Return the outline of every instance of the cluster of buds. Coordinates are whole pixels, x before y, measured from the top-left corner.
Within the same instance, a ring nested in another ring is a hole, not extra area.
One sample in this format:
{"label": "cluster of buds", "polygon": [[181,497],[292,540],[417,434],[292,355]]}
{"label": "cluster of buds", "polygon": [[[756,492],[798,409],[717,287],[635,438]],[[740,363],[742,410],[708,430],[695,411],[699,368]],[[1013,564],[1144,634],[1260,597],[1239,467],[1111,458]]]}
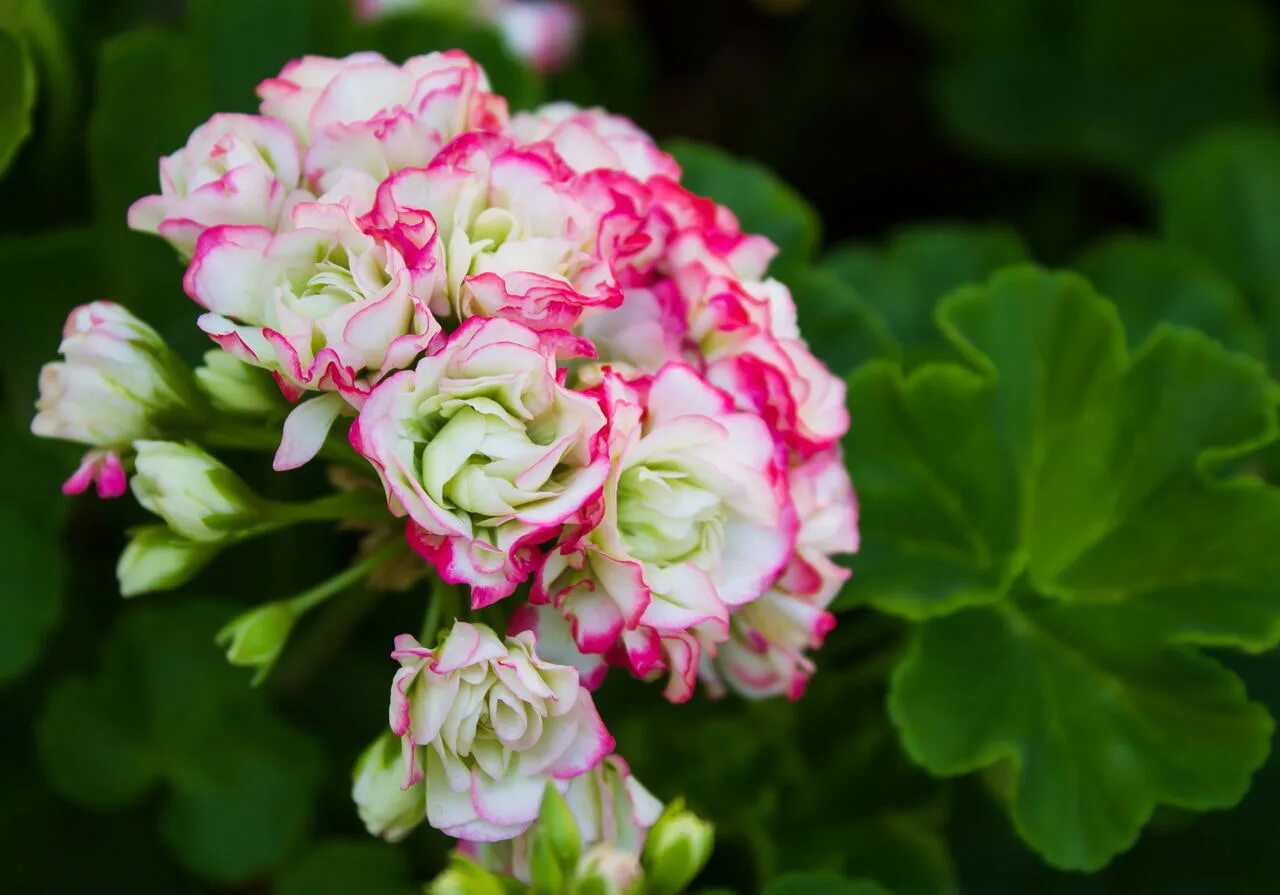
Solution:
{"label": "cluster of buds", "polygon": [[[300,615],[340,589],[397,563],[396,581],[414,582],[406,554],[438,577],[423,635],[396,638],[389,729],[358,761],[354,797],[369,830],[395,840],[422,820],[465,843],[455,873],[498,872],[515,879],[609,879],[610,890],[674,891],[705,855],[704,829],[679,811],[654,826],[661,806],[631,777],[591,698],[610,667],[663,683],[666,699],[682,703],[697,690],[798,698],[815,667],[810,655],[835,622],[827,608],[848,574],[832,557],[857,549],[856,505],[838,445],[848,426],[842,384],[806,348],[788,288],[765,273],[776,248],[741,229],[731,211],[680,186],[680,166],[627,119],[559,104],[512,116],[480,67],[463,53],[446,51],[394,64],[374,53],[297,60],[260,86],[261,115],[216,115],[161,164],[161,192],[135,203],[129,222],[170,242],[187,265],[183,283],[217,349],[192,373],[149,328],[115,306],[98,302],[72,312],[59,361],[45,369],[35,431],[91,447],[67,489],[121,495],[130,467],[137,501],[164,521],[137,530],[119,565],[122,590],[128,595],[182,584],[230,543],[301,520],[338,520],[368,531],[361,559],[332,581],[236,617],[219,636],[233,662],[268,671]],[[300,505],[265,501],[200,445],[274,448],[277,471],[322,458],[341,463],[342,491]],[[566,803],[581,845],[570,849],[538,817]],[[470,597],[468,610],[446,598],[457,587]]]}

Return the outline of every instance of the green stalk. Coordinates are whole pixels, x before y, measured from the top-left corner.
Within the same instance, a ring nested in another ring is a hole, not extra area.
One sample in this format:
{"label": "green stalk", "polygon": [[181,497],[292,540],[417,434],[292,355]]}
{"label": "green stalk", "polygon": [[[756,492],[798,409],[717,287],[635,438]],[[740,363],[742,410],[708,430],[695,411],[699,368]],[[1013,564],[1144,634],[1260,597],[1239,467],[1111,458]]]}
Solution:
{"label": "green stalk", "polygon": [[353,586],[404,549],[404,543],[395,541],[384,545],[337,575],[286,601],[290,609],[300,615],[323,603],[335,595]]}

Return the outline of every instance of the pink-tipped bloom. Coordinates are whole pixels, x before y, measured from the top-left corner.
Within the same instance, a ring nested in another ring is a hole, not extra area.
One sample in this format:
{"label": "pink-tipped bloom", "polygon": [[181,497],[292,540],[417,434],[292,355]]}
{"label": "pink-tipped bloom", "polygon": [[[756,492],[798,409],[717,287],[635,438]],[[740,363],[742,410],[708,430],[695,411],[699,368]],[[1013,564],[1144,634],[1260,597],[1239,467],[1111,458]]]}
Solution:
{"label": "pink-tipped bloom", "polygon": [[[642,852],[647,835],[662,813],[663,806],[632,774],[628,765],[620,755],[614,754],[607,757],[592,770],[571,780],[564,792],[565,801],[576,825],[580,848],[585,850],[604,845],[638,859]],[[529,851],[536,826],[520,836],[501,842],[460,841],[457,848],[460,852],[490,871],[515,878],[527,884],[531,882]]]}
{"label": "pink-tipped bloom", "polygon": [[291,129],[272,117],[237,114],[218,114],[195,130],[183,148],[159,161],[161,193],[139,199],[129,208],[128,221],[130,228],[163,236],[185,256],[191,256],[201,232],[216,225],[254,225],[275,229],[289,202],[310,196],[299,190],[302,160],[299,145]]}
{"label": "pink-tipped bloom", "polygon": [[[758,413],[793,452],[804,458],[831,449],[849,428],[844,383],[810,353],[799,332],[794,304],[788,288],[777,280],[745,281],[738,278],[728,263],[700,254],[679,268],[674,279],[684,305],[689,325],[689,338],[696,343],[710,381],[732,395],[740,408]],[[676,254],[686,255],[689,243],[681,240]]]}
{"label": "pink-tipped bloom", "polygon": [[205,408],[190,372],[153,329],[115,303],[100,301],[73,308],[66,322],[59,351],[64,360],[44,365],[40,375],[40,394],[31,430],[38,436],[68,440],[92,446],[76,471],[63,486],[64,493],[81,493],[94,483],[101,497],[119,497],[126,489],[126,477],[120,457],[136,440],[160,436],[172,429],[180,429]]}
{"label": "pink-tipped bloom", "polygon": [[658,175],[677,182],[681,174],[680,167],[673,157],[659,149],[650,136],[628,119],[597,108],[583,109],[567,102],[556,102],[530,112],[517,113],[511,120],[511,132],[524,143],[549,142],[561,158],[576,171],[582,173],[601,169],[624,172],[641,182]]}
{"label": "pink-tipped bloom", "polygon": [[[336,392],[357,405],[373,385],[393,371],[409,366],[441,334],[440,326],[414,288],[413,275],[398,252],[359,230],[341,205],[303,203],[293,210],[293,228],[277,234],[259,227],[217,227],[202,235],[184,281],[188,294],[207,311],[198,324],[219,346],[244,361],[271,370],[287,397],[295,401],[306,391]],[[276,468],[291,468],[313,456],[342,405],[340,398],[300,404],[287,426]]]}
{"label": "pink-tipped bloom", "polygon": [[439,315],[506,317],[538,330],[571,329],[586,310],[616,307],[623,299],[609,268],[597,252],[598,217],[583,201],[578,184],[565,177],[553,157],[513,148],[508,140],[472,133],[449,145],[428,168],[402,170],[380,186],[372,212],[361,218],[365,229],[396,246],[414,268],[434,271],[427,300]]}
{"label": "pink-tipped bloom", "polygon": [[596,399],[563,386],[556,369],[556,342],[514,321],[475,317],[463,323],[439,351],[424,358],[413,370],[395,374],[373,390],[351,431],[351,442],[379,471],[393,513],[410,518],[410,542],[450,582],[471,585],[473,606],[480,607],[508,595],[537,565],[537,545],[554,536],[600,491],[610,467],[601,435],[606,419]]}
{"label": "pink-tipped bloom", "polygon": [[649,380],[632,384],[606,373],[601,390],[610,416],[610,472],[599,502],[580,530],[572,531],[547,555],[535,583],[532,600],[556,606],[570,621],[575,644],[585,653],[608,652],[643,677],[668,672],[667,698],[680,702],[692,695],[701,656],[727,637],[729,612],[760,597],[770,587],[791,554],[795,542],[796,524],[777,444],[759,417],[735,410],[729,396],[711,386],[687,365],[671,364]]}
{"label": "pink-tipped bloom", "polygon": [[425,778],[427,822],[451,836],[477,842],[507,840],[522,834],[537,818],[545,786],[550,783],[565,792],[573,779],[596,768],[615,745],[574,669],[539,659],[531,633],[502,639],[486,626],[457,621],[435,649],[426,648],[410,635],[399,635],[392,655],[402,666],[393,681],[389,714],[392,731],[403,739],[406,788]]}
{"label": "pink-tipped bloom", "polygon": [[722,692],[725,684],[750,699],[783,695],[798,700],[815,668],[807,652],[819,648],[836,619],[827,609],[850,573],[832,560],[832,555],[856,552],[858,545],[856,498],[838,452],[830,452],[812,459],[790,471],[790,487],[800,524],[796,548],[784,572],[764,596],[740,608],[731,617],[731,635],[714,657],[703,662],[703,675],[713,690]]}
{"label": "pink-tipped bloom", "polygon": [[445,144],[463,132],[500,132],[507,124],[506,100],[492,93],[485,71],[464,52],[446,51],[411,58],[402,65],[393,64],[377,53],[359,53],[340,59],[310,56],[289,63],[278,76],[260,83],[261,111],[290,125],[306,149],[304,170],[307,183],[319,193],[330,189],[345,173],[358,172],[376,183],[402,168],[426,165]]}

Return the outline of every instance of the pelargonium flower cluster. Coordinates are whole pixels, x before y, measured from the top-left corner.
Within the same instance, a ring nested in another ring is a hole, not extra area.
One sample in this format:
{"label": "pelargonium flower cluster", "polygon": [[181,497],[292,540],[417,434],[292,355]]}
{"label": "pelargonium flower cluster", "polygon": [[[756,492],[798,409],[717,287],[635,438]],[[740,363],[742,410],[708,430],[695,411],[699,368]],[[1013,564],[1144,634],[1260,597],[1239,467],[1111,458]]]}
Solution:
{"label": "pelargonium flower cluster", "polygon": [[[272,404],[232,368],[265,370],[292,408],[282,423],[274,467],[288,470],[340,449],[342,429],[410,546],[444,583],[465,588],[472,612],[504,610],[506,637],[474,618],[398,639],[390,727],[404,749],[372,748],[361,761],[355,794],[372,829],[399,836],[419,818],[468,841],[501,841],[527,835],[547,785],[570,794],[585,774],[598,774],[614,746],[590,698],[611,666],[664,684],[669,701],[687,701],[702,680],[710,692],[799,697],[814,667],[809,656],[835,622],[827,607],[848,574],[832,558],[857,548],[855,501],[838,446],[848,426],[842,384],[806,348],[787,286],[766,276],[775,248],[766,238],[743,232],[731,211],[682,187],[680,165],[626,118],[560,104],[512,115],[475,61],[456,51],[416,57],[399,66],[374,53],[299,59],[259,86],[260,115],[216,115],[161,164],[161,191],[134,204],[129,223],[168,240],[187,262],[184,289],[203,311],[197,324],[223,352],[194,378],[179,375],[155,333],[105,304],[77,310],[67,328],[66,361],[47,370],[36,431],[89,443],[90,455],[73,488],[97,474],[103,495],[119,493],[134,455],[187,456],[156,444],[167,435],[161,412],[195,405],[213,430],[224,407],[251,412]],[[201,525],[200,513],[250,499],[197,493],[181,508],[188,486],[160,480],[176,463],[149,466],[146,495],[165,494],[164,516],[228,539],[226,520]],[[657,809],[618,759],[594,786],[634,801],[625,847],[636,853]],[[225,468],[201,486],[228,488]],[[607,823],[583,816],[579,825],[595,831]],[[266,504],[253,518],[275,525]],[[394,799],[387,775],[403,780]]]}

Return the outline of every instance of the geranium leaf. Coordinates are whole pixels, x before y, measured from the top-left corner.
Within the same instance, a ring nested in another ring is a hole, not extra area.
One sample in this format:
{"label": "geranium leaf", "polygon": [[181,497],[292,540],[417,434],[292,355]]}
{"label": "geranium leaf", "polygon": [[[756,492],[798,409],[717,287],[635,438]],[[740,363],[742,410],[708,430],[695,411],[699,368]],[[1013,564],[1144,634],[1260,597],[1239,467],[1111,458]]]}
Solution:
{"label": "geranium leaf", "polygon": [[1267,75],[1271,54],[1268,23],[1260,6],[1245,0],[1226,0],[1208,4],[1187,0],[971,0],[902,0],[902,4],[932,29],[943,47],[945,60],[936,79],[944,116],[954,133],[969,146],[993,154],[1102,164],[1138,173],[1179,143],[1218,123],[1261,120],[1268,114]]}
{"label": "geranium leaf", "polygon": [[890,895],[889,891],[874,882],[863,880],[853,880],[839,874],[822,872],[788,874],[773,881],[764,890],[763,895]]}
{"label": "geranium leaf", "polygon": [[1123,320],[1130,348],[1142,343],[1162,323],[1172,323],[1200,330],[1229,348],[1260,358],[1265,358],[1264,340],[1239,289],[1228,278],[1191,251],[1151,237],[1127,234],[1108,237],[1089,248],[1078,258],[1075,267],[1093,282],[1095,287],[1114,302]]}
{"label": "geranium leaf", "polygon": [[283,869],[277,876],[274,895],[345,895],[357,891],[371,895],[411,895],[421,889],[410,884],[407,862],[404,852],[384,843],[368,840],[332,840],[315,845]]}
{"label": "geranium leaf", "polygon": [[806,341],[817,356],[835,372],[844,373],[863,361],[882,356],[897,356],[898,347],[880,316],[852,285],[824,265],[805,265],[788,271],[787,282],[796,305],[800,327]]}
{"label": "geranium leaf", "polygon": [[242,678],[226,663],[211,640],[227,610],[212,603],[143,607],[126,614],[107,639],[99,672],[90,676],[72,676],[54,685],[36,729],[40,755],[50,780],[64,797],[92,807],[117,807],[132,802],[161,782],[169,793],[161,818],[162,835],[183,867],[220,884],[246,880],[279,863],[307,831],[320,774],[319,750],[310,739],[272,714],[261,693],[244,687]]}
{"label": "geranium leaf", "polygon": [[31,113],[35,98],[36,79],[34,68],[26,48],[19,36],[0,23],[0,175],[4,172],[31,130]]}
{"label": "geranium leaf", "polygon": [[0,588],[0,683],[8,682],[28,669],[40,653],[62,614],[66,566],[60,539],[67,501],[57,493],[63,472],[58,467],[59,452],[45,451],[30,434],[15,426],[10,412],[0,417],[0,463],[10,470],[22,470],[21,475],[8,475],[0,489],[0,567],[5,571]]}
{"label": "geranium leaf", "polygon": [[982,281],[997,269],[1026,260],[1029,253],[1015,233],[1002,227],[939,223],[913,226],[894,233],[883,247],[860,244],[841,246],[824,255],[820,266],[856,289],[866,304],[874,309],[904,356],[917,361],[937,354],[944,345],[932,318],[936,303],[959,286]]}
{"label": "geranium leaf", "polygon": [[1280,641],[1280,491],[1247,479],[1220,481],[1225,462],[1274,440],[1276,391],[1260,365],[1193,331],[1164,326],[1129,354],[1115,308],[1078,276],[1016,267],[951,295],[938,309],[938,324],[966,363],[927,363],[904,377],[890,361],[867,364],[850,377],[850,409],[860,423],[846,444],[860,496],[864,543],[871,562],[846,597],[924,621],[893,681],[892,710],[912,757],[937,774],[956,774],[1010,759],[1016,763],[1012,811],[1020,833],[1056,866],[1092,870],[1131,844],[1157,803],[1199,808],[1228,806],[1240,798],[1267,751],[1270,722],[1230,673],[1192,651],[1192,645],[1209,644],[1257,650]]}
{"label": "geranium leaf", "polygon": [[1280,130],[1227,128],[1204,137],[1173,156],[1161,169],[1157,178],[1161,226],[1170,240],[1194,250],[1215,264],[1243,290],[1263,326],[1273,370],[1280,367],[1280,258],[1271,248],[1280,238]]}
{"label": "geranium leaf", "polygon": [[1250,776],[1266,759],[1273,725],[1264,707],[1247,701],[1240,680],[1211,660],[1153,637],[1144,614],[1118,606],[1032,603],[968,610],[922,624],[905,660],[894,675],[890,707],[909,753],[937,774],[959,774],[1007,760],[1013,764],[1011,813],[1018,832],[1058,868],[1093,870],[1132,845],[1158,803],[1202,810],[1232,806],[1247,792]]}

